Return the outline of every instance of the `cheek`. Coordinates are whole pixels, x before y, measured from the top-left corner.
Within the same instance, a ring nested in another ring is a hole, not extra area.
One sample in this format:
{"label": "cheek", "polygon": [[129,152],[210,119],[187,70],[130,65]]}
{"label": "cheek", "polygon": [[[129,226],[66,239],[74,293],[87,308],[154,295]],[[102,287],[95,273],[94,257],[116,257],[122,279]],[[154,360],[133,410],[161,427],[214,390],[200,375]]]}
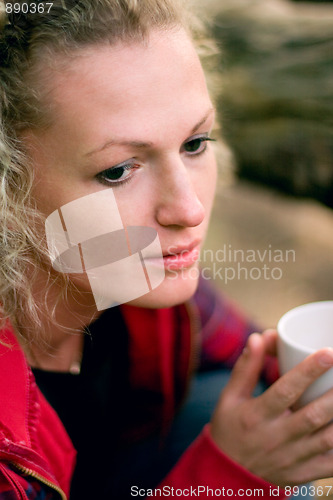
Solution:
{"label": "cheek", "polygon": [[152,197],[153,188],[149,178],[143,179],[134,179],[123,187],[113,189],[113,191],[120,215],[124,226],[140,226],[145,225],[149,226],[153,223],[154,203]]}
{"label": "cheek", "polygon": [[206,217],[206,222],[208,223],[209,218],[214,200],[215,193],[217,180],[217,166],[214,153],[209,151],[208,159],[200,170],[201,171],[196,172],[194,178],[195,189],[198,197],[205,209]]}
{"label": "cheek", "polygon": [[37,207],[46,217],[55,210],[59,208],[66,203],[66,200],[70,201],[72,195],[66,191],[68,191],[67,185],[69,185],[68,178],[67,180],[58,175],[54,172],[50,172],[49,167],[41,168],[37,163],[34,169],[34,179],[32,189],[32,196],[37,205]]}
{"label": "cheek", "polygon": [[[62,175],[54,176],[45,174],[38,179],[36,179],[32,189],[32,195],[37,204],[38,209],[47,217],[56,210],[70,203],[83,198],[90,194],[98,192],[102,190],[97,186],[91,186],[84,183],[79,179],[69,176]],[[81,214],[83,219],[85,216],[84,209]]]}

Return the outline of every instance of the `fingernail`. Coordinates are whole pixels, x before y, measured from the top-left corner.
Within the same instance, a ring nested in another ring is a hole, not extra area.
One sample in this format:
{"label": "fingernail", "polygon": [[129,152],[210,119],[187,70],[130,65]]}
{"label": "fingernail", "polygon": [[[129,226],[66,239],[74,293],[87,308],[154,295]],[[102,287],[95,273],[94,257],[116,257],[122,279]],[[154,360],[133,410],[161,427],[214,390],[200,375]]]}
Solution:
{"label": "fingernail", "polygon": [[320,364],[325,367],[328,366],[332,367],[333,365],[333,350],[330,351],[332,352],[327,352],[323,354],[320,358]]}

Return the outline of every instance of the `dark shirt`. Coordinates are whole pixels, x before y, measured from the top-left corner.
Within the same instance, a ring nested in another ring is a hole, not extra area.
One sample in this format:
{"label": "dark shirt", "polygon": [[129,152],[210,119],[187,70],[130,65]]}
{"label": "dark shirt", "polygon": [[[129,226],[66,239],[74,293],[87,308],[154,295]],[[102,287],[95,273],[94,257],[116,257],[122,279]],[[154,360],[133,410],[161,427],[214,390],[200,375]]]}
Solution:
{"label": "dark shirt", "polygon": [[121,432],[131,414],[130,401],[128,358],[128,339],[127,330],[119,308],[117,307],[105,311],[89,328],[85,335],[84,348],[80,375],[33,369],[37,384],[52,407],[56,410],[70,437],[78,453],[77,464],[72,483],[70,500],[77,500],[105,498],[103,491],[110,486],[112,472],[116,467],[121,445],[120,440]]}

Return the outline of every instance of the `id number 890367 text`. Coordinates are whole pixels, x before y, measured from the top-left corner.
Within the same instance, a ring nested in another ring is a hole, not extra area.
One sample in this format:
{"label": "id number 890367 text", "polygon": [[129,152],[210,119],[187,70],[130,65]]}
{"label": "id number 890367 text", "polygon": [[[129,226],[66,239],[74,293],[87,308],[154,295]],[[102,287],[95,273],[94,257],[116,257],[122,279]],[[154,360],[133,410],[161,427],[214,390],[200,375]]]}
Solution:
{"label": "id number 890367 text", "polygon": [[284,491],[288,498],[290,496],[294,497],[325,497],[333,495],[333,488],[332,484],[325,485],[307,484],[309,485],[293,486],[285,486]]}
{"label": "id number 890367 text", "polygon": [[36,3],[32,2],[7,2],[5,5],[6,13],[9,14],[15,13],[16,14],[39,14],[50,13],[54,2],[40,2]]}

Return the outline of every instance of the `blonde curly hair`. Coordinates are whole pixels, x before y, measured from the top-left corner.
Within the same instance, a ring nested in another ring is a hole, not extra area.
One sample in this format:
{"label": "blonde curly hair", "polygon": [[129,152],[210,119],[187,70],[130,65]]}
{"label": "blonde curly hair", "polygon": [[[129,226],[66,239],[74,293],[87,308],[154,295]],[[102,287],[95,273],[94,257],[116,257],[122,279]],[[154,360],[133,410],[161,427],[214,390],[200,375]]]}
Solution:
{"label": "blonde curly hair", "polygon": [[[21,14],[11,14],[1,13],[0,24],[0,316],[3,323],[9,319],[14,326],[21,323],[22,318],[29,318],[29,323],[36,325],[36,332],[41,324],[41,308],[33,296],[31,285],[43,262],[48,256],[45,240],[40,238],[43,219],[36,209],[31,192],[33,181],[33,169],[21,138],[22,131],[48,126],[51,115],[45,104],[49,104],[43,97],[43,84],[41,78],[41,70],[45,61],[51,62],[55,55],[75,56],[75,51],[85,46],[107,42],[111,44],[120,40],[125,42],[143,39],[152,28],[167,29],[181,25],[190,32],[203,52],[211,51],[211,46],[198,23],[190,20],[182,0],[88,0],[72,1],[72,8],[67,8],[63,0],[55,0],[49,13]],[[66,277],[59,275],[58,279],[64,282],[63,288],[65,294]]]}

